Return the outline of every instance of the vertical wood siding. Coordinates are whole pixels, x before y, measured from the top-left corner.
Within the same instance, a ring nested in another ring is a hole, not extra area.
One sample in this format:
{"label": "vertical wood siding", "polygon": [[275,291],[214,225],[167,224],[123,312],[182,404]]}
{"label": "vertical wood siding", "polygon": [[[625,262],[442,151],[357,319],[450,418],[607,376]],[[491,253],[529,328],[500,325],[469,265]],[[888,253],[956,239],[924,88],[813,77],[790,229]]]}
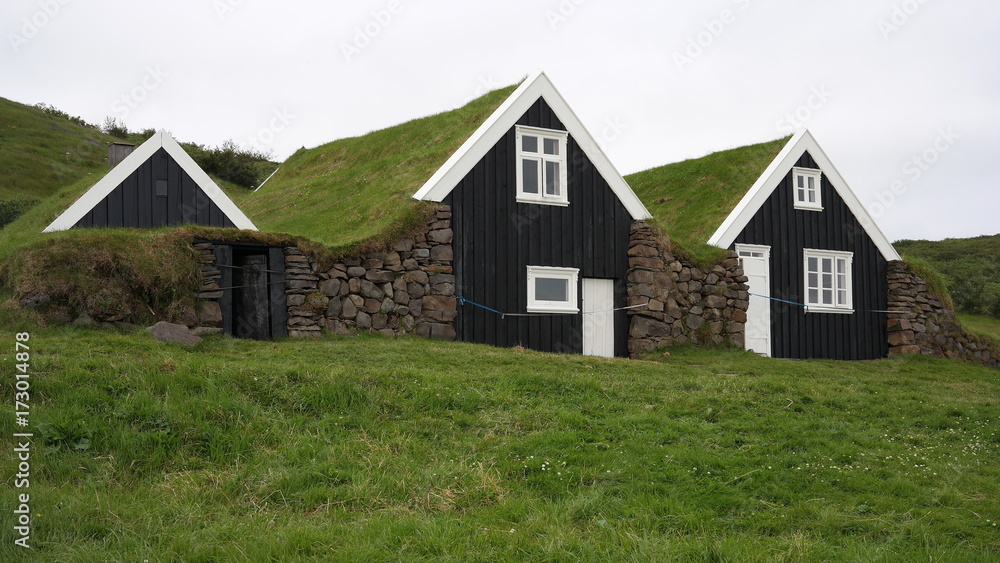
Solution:
{"label": "vertical wood siding", "polygon": [[[567,144],[568,207],[516,203],[516,160],[515,131],[513,127],[455,188],[445,201],[453,207],[456,295],[504,312],[525,314],[527,303],[527,265],[580,268],[580,284],[584,278],[615,279],[615,307],[624,307],[626,298],[625,281],[631,217],[571,135]],[[456,329],[461,340],[507,347],[519,345],[540,351],[582,353],[584,324],[582,315],[553,315],[501,318],[496,314],[468,305],[459,307]],[[540,98],[518,121],[519,125],[566,130],[545,102]],[[616,332],[615,353],[621,357],[627,354],[627,322],[625,310],[615,313]]]}
{"label": "vertical wood siding", "polygon": [[[803,313],[804,308],[771,301],[771,335],[773,356],[785,358],[823,358],[847,360],[877,359],[887,355],[887,314],[870,311],[884,311],[887,306],[886,261],[860,223],[829,183],[828,177],[824,173],[821,183],[822,212],[798,210],[794,208],[792,181],[790,172],[736,239],[735,243],[769,245],[771,249],[770,291],[772,297],[800,303],[805,303],[803,252],[805,248],[853,252],[853,292],[854,314],[818,313]],[[819,168],[806,151],[795,165],[800,167]]]}
{"label": "vertical wood siding", "polygon": [[[132,227],[143,228],[192,224],[215,227],[236,227],[233,223],[164,149],[160,149],[141,165],[106,197],[74,225],[74,227]],[[166,196],[156,196],[157,181],[166,181]]]}

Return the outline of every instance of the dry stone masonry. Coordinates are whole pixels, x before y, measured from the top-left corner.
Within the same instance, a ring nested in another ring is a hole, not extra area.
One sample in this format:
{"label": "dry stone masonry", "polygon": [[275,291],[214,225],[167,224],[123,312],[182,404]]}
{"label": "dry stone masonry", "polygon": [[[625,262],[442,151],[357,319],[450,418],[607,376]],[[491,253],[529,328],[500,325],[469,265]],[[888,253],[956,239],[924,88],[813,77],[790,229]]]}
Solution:
{"label": "dry stone masonry", "polygon": [[670,243],[648,224],[642,221],[634,223],[630,234],[628,282],[628,307],[640,306],[629,310],[629,353],[633,356],[665,345],[691,343],[700,344],[721,344],[727,342],[743,348],[749,298],[747,282],[735,253],[729,253],[722,262],[707,269],[702,269],[687,261],[676,258],[670,250]]}
{"label": "dry stone masonry", "polygon": [[888,265],[888,283],[889,290],[888,307],[889,313],[888,327],[889,355],[917,354],[955,359],[964,359],[979,362],[994,368],[998,367],[997,350],[992,350],[987,342],[965,332],[956,320],[954,311],[945,305],[937,294],[929,290],[925,280],[910,270],[904,261],[891,261]]}
{"label": "dry stone masonry", "polygon": [[[392,337],[413,332],[426,337],[453,340],[456,336],[454,321],[457,315],[450,206],[438,207],[424,232],[414,237],[400,240],[392,251],[365,255],[341,261],[326,269],[320,270],[316,259],[295,247],[284,247],[285,287],[288,335],[294,337],[318,336],[324,331],[339,334],[373,330]],[[223,296],[218,284],[221,274],[214,258],[212,242],[195,244],[202,257],[198,312],[190,313],[185,320],[199,334],[222,331],[222,313],[218,301]]]}

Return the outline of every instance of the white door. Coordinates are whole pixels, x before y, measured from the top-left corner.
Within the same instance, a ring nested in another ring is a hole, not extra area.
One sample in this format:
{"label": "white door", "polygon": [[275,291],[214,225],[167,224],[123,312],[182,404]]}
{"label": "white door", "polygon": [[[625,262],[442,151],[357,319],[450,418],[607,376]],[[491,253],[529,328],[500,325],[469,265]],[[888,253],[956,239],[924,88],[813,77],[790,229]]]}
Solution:
{"label": "white door", "polygon": [[766,356],[771,356],[770,330],[769,273],[769,246],[745,245],[738,244],[735,249],[739,255],[745,276],[747,276],[750,296],[745,335],[745,349]]}
{"label": "white door", "polygon": [[587,355],[607,357],[614,357],[614,280],[584,278],[582,287],[583,299],[583,354]]}

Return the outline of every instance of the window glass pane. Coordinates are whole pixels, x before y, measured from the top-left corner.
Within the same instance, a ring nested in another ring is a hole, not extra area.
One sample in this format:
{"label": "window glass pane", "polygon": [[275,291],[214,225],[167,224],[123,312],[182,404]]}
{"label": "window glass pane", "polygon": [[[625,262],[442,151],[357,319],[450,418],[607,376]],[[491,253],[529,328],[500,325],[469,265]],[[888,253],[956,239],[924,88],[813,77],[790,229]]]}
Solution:
{"label": "window glass pane", "polygon": [[818,274],[811,271],[808,275],[808,287],[814,288],[819,286],[818,278]]}
{"label": "window glass pane", "polygon": [[842,259],[838,259],[837,262],[837,272],[841,274],[845,274],[846,272],[846,260]]}
{"label": "window glass pane", "polygon": [[808,188],[811,192],[815,190],[815,178],[811,176],[810,175],[807,179],[808,184]]}
{"label": "window glass pane", "polygon": [[522,190],[524,193],[535,194],[539,194],[538,162],[530,159],[524,159],[522,162],[522,181]]}
{"label": "window glass pane", "polygon": [[545,191],[546,195],[560,196],[561,190],[559,172],[559,163],[545,161]]}
{"label": "window glass pane", "polygon": [[568,279],[547,278],[535,278],[535,300],[542,301],[557,301],[568,302],[569,283]]}
{"label": "window glass pane", "polygon": [[839,290],[838,293],[838,305],[846,305],[847,303],[847,292],[844,290]]}
{"label": "window glass pane", "polygon": [[808,299],[808,303],[813,304],[819,303],[818,302],[819,298],[818,297],[818,290],[816,289],[810,289],[808,293],[809,295]]}
{"label": "window glass pane", "polygon": [[808,193],[808,199],[809,203],[815,203],[816,201],[816,196],[815,191],[811,190]]}
{"label": "window glass pane", "polygon": [[556,139],[550,139],[544,138],[543,141],[544,149],[544,153],[548,155],[558,155],[560,142]]}
{"label": "window glass pane", "polygon": [[538,153],[538,137],[526,135],[522,135],[522,150],[527,152]]}
{"label": "window glass pane", "polygon": [[833,276],[830,274],[823,274],[823,289],[831,289],[833,286]]}
{"label": "window glass pane", "polygon": [[813,257],[809,257],[811,258],[808,258],[808,271],[813,272],[817,272],[818,270],[818,259]]}
{"label": "window glass pane", "polygon": [[796,186],[799,188],[804,188],[805,184],[804,185],[805,178],[804,176],[798,175],[795,178],[796,182]]}
{"label": "window glass pane", "polygon": [[797,201],[802,202],[804,202],[806,198],[805,194],[805,190],[800,188],[797,192]]}
{"label": "window glass pane", "polygon": [[833,305],[833,294],[832,290],[823,290],[823,305]]}
{"label": "window glass pane", "polygon": [[824,258],[822,261],[823,273],[831,273],[833,268],[832,263],[832,259],[828,258]]}

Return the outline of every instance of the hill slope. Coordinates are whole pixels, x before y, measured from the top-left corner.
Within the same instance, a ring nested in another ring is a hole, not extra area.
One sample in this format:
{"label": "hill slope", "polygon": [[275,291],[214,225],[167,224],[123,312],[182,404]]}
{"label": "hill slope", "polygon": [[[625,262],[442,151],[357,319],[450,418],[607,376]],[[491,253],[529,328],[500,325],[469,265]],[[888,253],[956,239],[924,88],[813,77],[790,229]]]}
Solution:
{"label": "hill slope", "polygon": [[76,124],[65,118],[43,111],[39,108],[0,98],[0,171],[0,199],[34,198],[41,199],[48,197],[64,186],[90,174],[105,173],[107,164],[107,145],[116,139],[94,129]]}
{"label": "hill slope", "polygon": [[940,241],[912,240],[902,240],[894,243],[895,248],[906,258],[925,262],[942,275],[956,308],[962,312],[1000,317],[1000,234],[960,239],[947,239]]}
{"label": "hill slope", "polygon": [[[31,456],[32,553],[13,547],[14,527],[0,527],[0,560],[102,561],[107,560],[478,560],[707,561],[898,560],[986,561],[1000,556],[1000,440],[996,430],[997,372],[973,365],[915,357],[860,363],[771,360],[740,352],[680,349],[647,362],[563,356],[415,339],[366,337],[266,342],[211,338],[193,349],[157,344],[143,331],[127,334],[61,329],[31,332],[31,428],[37,435]],[[0,431],[9,436],[18,431],[11,416],[0,418]],[[14,456],[7,456],[6,475],[15,475]]]}

